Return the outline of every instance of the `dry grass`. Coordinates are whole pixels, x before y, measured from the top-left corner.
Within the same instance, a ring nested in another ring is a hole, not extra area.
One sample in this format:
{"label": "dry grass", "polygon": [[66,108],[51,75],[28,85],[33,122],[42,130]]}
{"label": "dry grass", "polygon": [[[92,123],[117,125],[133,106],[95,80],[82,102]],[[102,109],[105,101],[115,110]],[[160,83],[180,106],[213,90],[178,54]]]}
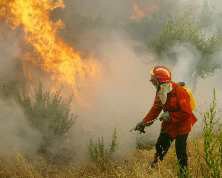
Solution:
{"label": "dry grass", "polygon": [[[105,169],[101,169],[92,163],[87,163],[87,165],[83,165],[78,167],[75,165],[67,165],[61,166],[50,165],[46,163],[43,159],[36,159],[32,161],[28,161],[21,155],[17,155],[17,157],[6,161],[5,159],[1,159],[0,166],[0,178],[7,178],[11,177],[16,178],[78,178],[82,177],[87,178],[121,178],[125,177],[130,178],[159,178],[163,177],[166,178],[170,178],[177,177],[177,171],[176,158],[175,151],[173,145],[166,157],[164,161],[159,164],[157,168],[151,169],[148,167],[149,163],[152,159],[155,150],[145,151],[147,150],[138,150],[134,153],[126,157],[129,159],[125,159],[120,161],[108,163]],[[200,177],[207,176],[206,167],[204,163],[203,154],[203,143],[201,139],[193,141],[189,141],[189,169],[192,177]]]}

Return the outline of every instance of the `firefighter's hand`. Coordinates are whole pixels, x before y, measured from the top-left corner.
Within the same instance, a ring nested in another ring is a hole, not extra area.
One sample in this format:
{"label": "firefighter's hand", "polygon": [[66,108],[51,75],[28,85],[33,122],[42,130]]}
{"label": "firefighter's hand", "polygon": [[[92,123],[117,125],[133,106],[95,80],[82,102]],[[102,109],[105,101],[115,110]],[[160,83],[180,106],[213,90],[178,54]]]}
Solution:
{"label": "firefighter's hand", "polygon": [[141,133],[145,133],[145,129],[144,131],[145,127],[145,123],[142,121],[140,122],[136,125],[136,126],[134,130],[137,131],[139,131]]}
{"label": "firefighter's hand", "polygon": [[141,122],[139,122],[136,126],[134,130],[137,131],[139,131],[141,133],[145,133],[145,129],[144,131],[145,127],[149,126],[153,124],[153,121],[146,123],[145,124],[142,120]]}
{"label": "firefighter's hand", "polygon": [[166,112],[162,113],[159,119],[161,121],[169,121],[170,120],[170,116],[169,112]]}

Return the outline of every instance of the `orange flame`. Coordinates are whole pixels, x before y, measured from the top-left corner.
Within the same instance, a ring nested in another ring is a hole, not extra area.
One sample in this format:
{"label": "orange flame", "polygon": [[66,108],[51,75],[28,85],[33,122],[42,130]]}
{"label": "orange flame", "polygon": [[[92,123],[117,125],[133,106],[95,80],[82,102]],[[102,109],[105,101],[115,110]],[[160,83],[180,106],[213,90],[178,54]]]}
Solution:
{"label": "orange flame", "polygon": [[64,8],[64,4],[62,0],[57,1],[55,2],[51,0],[0,0],[0,16],[7,20],[14,27],[22,27],[24,31],[25,35],[25,41],[32,46],[34,51],[40,57],[33,59],[30,55],[26,55],[26,58],[32,62],[38,65],[45,71],[52,74],[53,79],[62,83],[68,84],[73,87],[76,92],[77,90],[77,84],[78,80],[84,79],[88,76],[95,77],[99,74],[99,68],[97,63],[93,60],[82,60],[80,54],[74,50],[71,46],[67,45],[58,35],[58,31],[63,25],[62,21],[53,22],[50,18],[50,12],[56,8]]}
{"label": "orange flame", "polygon": [[147,16],[152,14],[158,10],[159,8],[160,7],[156,4],[151,4],[144,7],[142,7],[142,6],[139,2],[139,0],[133,0],[133,12],[131,16],[130,17],[131,20],[138,20],[142,19]]}

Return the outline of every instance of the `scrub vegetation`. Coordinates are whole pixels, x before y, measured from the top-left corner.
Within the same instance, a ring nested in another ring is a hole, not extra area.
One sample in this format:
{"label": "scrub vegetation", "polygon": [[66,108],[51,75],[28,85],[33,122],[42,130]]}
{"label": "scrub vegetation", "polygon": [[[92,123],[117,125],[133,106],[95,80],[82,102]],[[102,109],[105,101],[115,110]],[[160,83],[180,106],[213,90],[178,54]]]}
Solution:
{"label": "scrub vegetation", "polygon": [[[1,123],[5,124],[4,116],[8,121],[3,132],[12,134],[12,143],[22,149],[12,149],[6,150],[0,149],[0,178],[117,178],[176,178],[178,167],[176,159],[175,148],[171,147],[164,160],[158,164],[156,168],[151,169],[150,164],[154,155],[154,145],[147,145],[137,139],[137,148],[131,152],[119,151],[121,143],[119,138],[123,136],[115,129],[109,139],[102,134],[93,137],[84,145],[88,152],[85,160],[79,162],[77,153],[82,152],[74,143],[80,143],[82,135],[73,136],[75,132],[76,127],[78,125],[77,114],[71,100],[64,99],[62,92],[47,89],[41,85],[33,90],[25,86],[30,84],[17,76],[13,76],[11,80],[0,86],[0,106],[5,107],[11,112],[16,108],[20,113],[11,120],[2,111]],[[95,54],[100,53],[97,47],[104,46],[101,51],[106,52],[104,44],[111,43],[107,37],[118,29],[118,35],[130,36],[130,41],[124,41],[124,49],[128,49],[128,44],[132,40],[135,45],[128,51],[133,51],[132,58],[137,58],[137,53],[145,51],[155,56],[154,63],[164,63],[166,58],[172,66],[180,60],[171,53],[173,46],[187,44],[197,51],[198,57],[190,60],[199,60],[196,62],[192,61],[184,70],[190,70],[191,76],[197,84],[197,79],[207,77],[221,67],[221,62],[222,28],[220,23],[216,24],[216,30],[211,33],[206,28],[213,25],[214,19],[207,5],[200,16],[196,20],[183,15],[177,15],[173,9],[177,5],[176,1],[168,0],[163,0],[157,10],[141,19],[135,20],[127,19],[123,22],[119,19],[108,22],[100,16],[96,17],[86,16],[76,13],[74,21],[71,15],[64,19],[74,22],[60,33],[69,43],[78,44],[77,51],[91,51]],[[189,168],[188,177],[195,177],[218,178],[222,177],[222,128],[216,100],[216,93],[214,89],[212,100],[207,111],[203,113],[199,120],[203,121],[201,134],[195,138],[189,138],[188,145]],[[125,83],[124,78],[118,78],[114,86],[116,90],[114,92],[104,87],[104,97],[110,96],[103,101],[98,98],[99,106],[105,110],[111,100],[121,102],[130,96],[123,87],[124,93],[118,92],[121,88]],[[128,59],[126,65],[119,63],[122,71],[134,74],[133,72],[136,67],[127,69]],[[136,78],[127,76],[127,82],[137,85],[140,74]],[[51,15],[56,19],[57,15],[60,17],[63,10]],[[120,58],[127,58],[132,55],[126,55],[124,50]],[[108,61],[110,53],[102,54]],[[146,64],[150,62],[146,54],[144,61]],[[111,106],[115,109],[119,106],[113,102]],[[119,113],[108,112],[113,114],[109,121]],[[121,53],[110,48],[111,53]],[[7,10],[1,8],[0,15]],[[26,149],[26,143],[33,144]],[[7,4],[7,0],[3,0],[3,5]],[[144,72],[138,68],[135,72]],[[24,123],[20,129],[20,120]],[[118,54],[114,61],[119,61]],[[96,120],[95,115],[93,119],[89,117],[87,119]],[[134,89],[131,84],[126,86]],[[28,133],[35,134],[27,137]],[[27,18],[33,15],[28,13]],[[9,138],[6,133],[4,138]],[[29,128],[28,132],[23,131]],[[118,97],[126,93],[123,97]],[[2,145],[7,144],[2,141]],[[115,94],[117,90],[119,95]],[[114,96],[119,99],[115,100]],[[25,56],[29,56],[28,52]],[[120,81],[123,85],[119,85]]]}
{"label": "scrub vegetation", "polygon": [[[29,177],[44,178],[49,177],[53,178],[58,177],[60,178],[65,177],[118,177],[142,177],[177,177],[177,168],[175,151],[173,147],[170,150],[163,162],[160,162],[156,168],[152,169],[149,166],[149,162],[153,159],[154,150],[149,147],[135,150],[133,153],[128,153],[120,159],[115,155],[118,150],[118,137],[117,130],[115,129],[111,138],[110,143],[106,146],[109,141],[100,136],[96,141],[92,139],[89,141],[88,150],[89,158],[92,159],[77,166],[74,158],[72,162],[63,162],[63,164],[51,161],[52,156],[65,155],[68,160],[70,155],[61,150],[54,155],[50,150],[49,146],[54,139],[58,140],[63,139],[59,144],[63,144],[65,137],[73,123],[74,116],[71,114],[67,103],[63,102],[58,93],[52,94],[43,91],[40,87],[35,93],[33,101],[23,95],[19,97],[18,103],[22,106],[27,116],[30,117],[30,124],[41,132],[43,133],[44,138],[40,148],[39,146],[39,153],[34,158],[28,157],[24,154],[18,153],[17,156],[8,158],[4,157],[1,157],[0,169],[1,167],[0,177]],[[209,110],[204,113],[202,119],[204,120],[202,136],[194,139],[190,139],[188,143],[189,157],[189,177],[213,177],[217,178],[221,177],[222,167],[222,157],[221,153],[222,147],[222,132],[217,113],[216,98],[216,93],[214,90],[212,101],[209,107]],[[56,115],[50,114],[52,110],[55,111]],[[47,128],[48,132],[39,128]],[[44,117],[44,119],[36,119],[40,117]],[[44,150],[44,154],[40,154],[42,150]]]}

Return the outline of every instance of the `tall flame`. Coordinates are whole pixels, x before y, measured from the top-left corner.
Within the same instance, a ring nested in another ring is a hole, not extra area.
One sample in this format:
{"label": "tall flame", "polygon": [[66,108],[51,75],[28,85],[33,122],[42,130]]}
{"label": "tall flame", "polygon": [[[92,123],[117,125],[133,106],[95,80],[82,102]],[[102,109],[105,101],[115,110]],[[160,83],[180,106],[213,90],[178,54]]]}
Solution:
{"label": "tall flame", "polygon": [[44,71],[51,73],[54,79],[60,82],[63,82],[75,88],[79,79],[85,78],[87,76],[91,76],[96,77],[98,74],[99,68],[97,64],[94,60],[82,60],[80,54],[77,52],[70,46],[65,43],[62,38],[58,36],[58,31],[63,25],[61,21],[53,22],[50,18],[50,12],[58,7],[63,8],[64,4],[62,0],[57,1],[47,0],[0,0],[0,18],[6,19],[14,27],[22,27],[24,31],[25,37],[25,41],[32,46],[35,53],[38,54],[38,60],[26,55],[27,59],[36,64],[41,66]]}

